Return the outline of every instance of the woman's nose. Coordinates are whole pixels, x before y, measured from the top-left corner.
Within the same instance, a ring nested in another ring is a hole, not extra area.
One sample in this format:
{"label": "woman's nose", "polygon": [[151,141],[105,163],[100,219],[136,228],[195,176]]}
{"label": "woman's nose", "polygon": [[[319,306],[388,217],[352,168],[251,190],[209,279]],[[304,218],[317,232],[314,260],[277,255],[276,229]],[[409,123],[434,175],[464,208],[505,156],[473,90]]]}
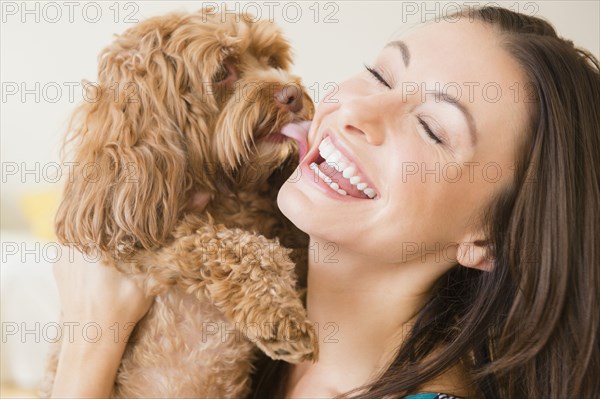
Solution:
{"label": "woman's nose", "polygon": [[349,135],[360,136],[370,144],[375,145],[381,145],[384,141],[385,136],[386,110],[382,103],[372,96],[366,96],[364,97],[358,97],[346,100],[340,106],[338,114],[338,128],[344,133]]}

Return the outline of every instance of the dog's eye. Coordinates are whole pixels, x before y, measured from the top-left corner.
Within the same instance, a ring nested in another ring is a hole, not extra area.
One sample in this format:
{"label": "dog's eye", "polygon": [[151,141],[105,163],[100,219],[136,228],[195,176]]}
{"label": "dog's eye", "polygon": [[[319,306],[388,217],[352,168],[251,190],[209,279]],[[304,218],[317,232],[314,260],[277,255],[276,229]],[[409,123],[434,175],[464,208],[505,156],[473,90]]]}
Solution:
{"label": "dog's eye", "polygon": [[267,62],[270,67],[275,68],[279,68],[280,66],[278,61],[279,60],[272,56],[268,58]]}
{"label": "dog's eye", "polygon": [[213,75],[212,80],[214,83],[218,83],[223,81],[227,79],[230,75],[230,69],[225,65],[221,65],[217,72]]}

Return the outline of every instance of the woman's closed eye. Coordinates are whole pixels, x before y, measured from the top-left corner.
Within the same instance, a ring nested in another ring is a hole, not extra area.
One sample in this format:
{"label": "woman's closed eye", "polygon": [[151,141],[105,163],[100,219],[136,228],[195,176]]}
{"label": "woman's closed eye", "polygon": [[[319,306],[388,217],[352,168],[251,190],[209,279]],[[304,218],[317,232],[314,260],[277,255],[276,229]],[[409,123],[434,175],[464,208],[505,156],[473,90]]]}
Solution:
{"label": "woman's closed eye", "polygon": [[[377,82],[379,84],[384,86],[389,89],[393,89],[391,85],[385,77],[384,79],[383,73],[374,67],[369,66],[365,64],[364,67]],[[444,144],[444,141],[437,136],[430,127],[422,118],[418,117],[418,121],[428,136],[437,144]]]}
{"label": "woman's closed eye", "polygon": [[383,85],[389,89],[392,89],[392,87],[388,81],[383,77],[381,72],[379,72],[376,68],[368,66],[369,65],[364,65],[366,69],[371,75],[373,77],[377,80],[378,83]]}
{"label": "woman's closed eye", "polygon": [[429,137],[437,143],[435,144],[444,144],[444,142],[435,134],[433,132],[429,125],[422,119],[422,118],[418,117],[417,118],[420,124],[423,128]]}

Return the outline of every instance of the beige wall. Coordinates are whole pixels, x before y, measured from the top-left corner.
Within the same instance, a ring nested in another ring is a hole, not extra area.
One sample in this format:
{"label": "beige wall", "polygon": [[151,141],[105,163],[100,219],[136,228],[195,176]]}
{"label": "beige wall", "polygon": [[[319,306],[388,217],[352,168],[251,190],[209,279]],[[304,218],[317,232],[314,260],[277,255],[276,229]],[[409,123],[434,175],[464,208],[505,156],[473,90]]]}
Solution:
{"label": "beige wall", "polygon": [[[121,32],[132,25],[126,19],[140,19],[174,10],[196,10],[204,4],[213,3],[222,8],[224,2],[172,2],[162,1],[140,2],[106,2],[73,2],[72,6],[59,2],[37,2],[5,1],[2,5],[1,49],[2,95],[1,123],[2,193],[2,228],[20,228],[23,224],[23,213],[17,205],[22,194],[44,187],[58,187],[53,172],[57,170],[58,146],[69,113],[81,98],[79,82],[83,79],[95,80],[96,72],[96,55],[110,41],[113,34]],[[297,72],[320,100],[329,84],[334,83],[360,70],[363,63],[371,60],[382,45],[410,25],[437,12],[447,13],[463,2],[338,1],[276,2],[228,2],[228,9],[245,9],[268,19],[270,9],[276,22],[280,23],[295,49]],[[561,34],[599,56],[599,1],[518,1],[498,2],[511,9],[547,17]],[[73,98],[69,98],[71,85],[75,85]],[[22,102],[23,89],[30,90]]]}

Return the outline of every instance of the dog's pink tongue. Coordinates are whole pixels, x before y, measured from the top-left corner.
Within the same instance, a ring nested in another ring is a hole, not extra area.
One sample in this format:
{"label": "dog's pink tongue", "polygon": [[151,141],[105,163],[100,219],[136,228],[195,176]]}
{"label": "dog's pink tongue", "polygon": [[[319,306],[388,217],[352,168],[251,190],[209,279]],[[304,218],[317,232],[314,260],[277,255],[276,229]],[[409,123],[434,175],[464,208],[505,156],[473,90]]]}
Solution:
{"label": "dog's pink tongue", "polygon": [[300,155],[300,161],[304,157],[307,151],[308,145],[307,141],[309,129],[311,122],[309,121],[302,121],[304,122],[289,123],[282,127],[281,132],[282,135],[292,138],[298,142]]}

